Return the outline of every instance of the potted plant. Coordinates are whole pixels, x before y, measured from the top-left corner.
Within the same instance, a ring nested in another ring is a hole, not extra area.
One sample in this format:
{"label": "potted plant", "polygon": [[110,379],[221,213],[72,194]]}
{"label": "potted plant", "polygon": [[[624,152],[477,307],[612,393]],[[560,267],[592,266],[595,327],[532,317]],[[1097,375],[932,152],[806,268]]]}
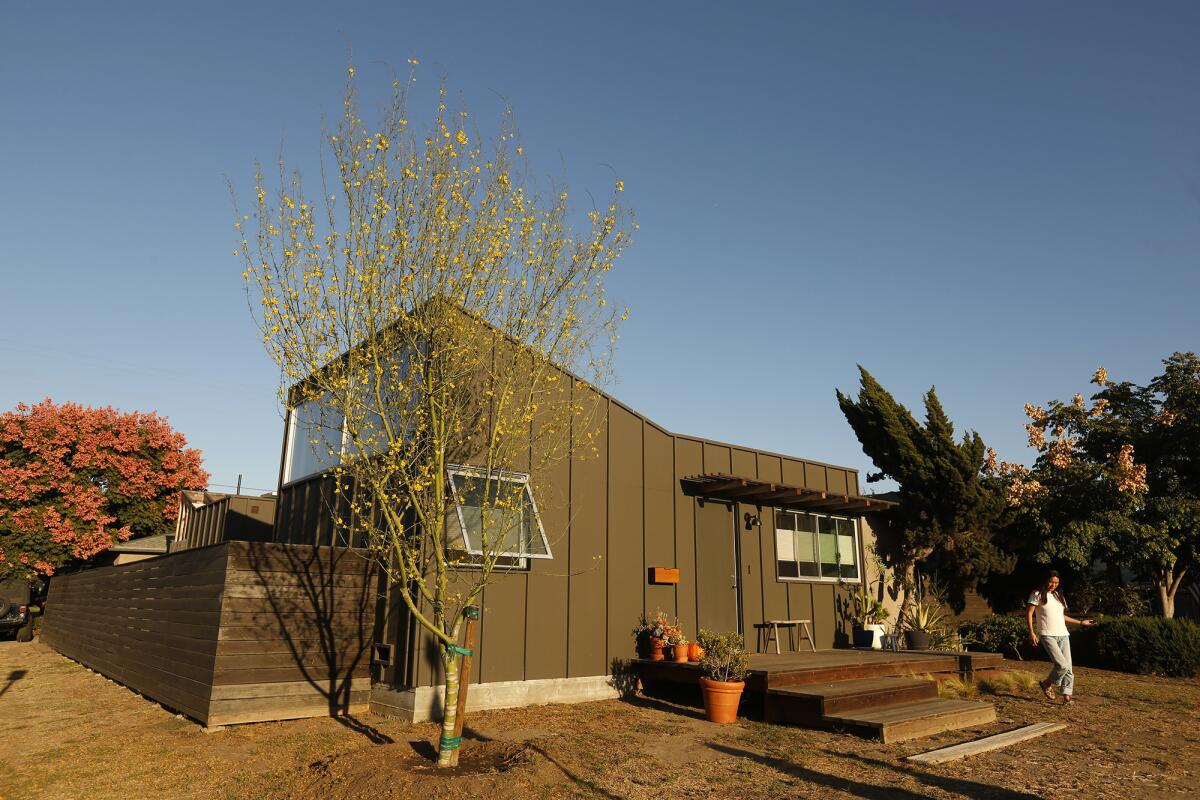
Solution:
{"label": "potted plant", "polygon": [[945,612],[935,603],[924,601],[918,601],[911,606],[906,620],[905,639],[906,648],[910,650],[927,650],[931,648],[933,635],[940,630],[941,624],[945,617]]}
{"label": "potted plant", "polygon": [[664,649],[666,642],[666,631],[668,624],[665,614],[660,610],[650,617],[643,613],[639,616],[638,623],[633,630],[633,634],[640,658],[657,661],[664,660]]}
{"label": "potted plant", "polygon": [[855,647],[867,647],[878,649],[882,648],[882,638],[886,631],[885,623],[888,619],[888,613],[882,601],[869,591],[865,584],[860,586],[854,597],[854,620],[855,624],[853,634]]}
{"label": "potted plant", "polygon": [[705,653],[699,642],[691,642],[688,646],[688,662],[698,663],[703,657]]}
{"label": "potted plant", "polygon": [[665,626],[664,636],[667,647],[671,647],[674,662],[688,662],[688,640],[683,633],[682,628],[677,624],[669,625]]}
{"label": "potted plant", "polygon": [[749,660],[744,648],[741,634],[734,632],[723,634],[701,631],[698,640],[705,653],[699,662],[704,675],[700,680],[703,695],[706,717],[711,722],[725,724],[735,721],[747,671]]}

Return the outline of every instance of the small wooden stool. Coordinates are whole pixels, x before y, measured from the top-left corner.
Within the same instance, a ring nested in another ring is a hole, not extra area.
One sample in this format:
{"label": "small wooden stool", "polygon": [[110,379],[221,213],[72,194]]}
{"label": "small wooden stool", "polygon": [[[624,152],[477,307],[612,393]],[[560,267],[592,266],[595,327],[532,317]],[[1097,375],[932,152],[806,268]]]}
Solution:
{"label": "small wooden stool", "polygon": [[778,629],[783,626],[788,628],[789,636],[789,642],[792,652],[797,652],[797,647],[793,632],[798,628],[804,637],[808,639],[812,652],[816,652],[814,641],[809,628],[812,620],[806,619],[797,619],[795,620],[766,620],[762,623],[755,626],[759,632],[759,640],[757,649],[761,652],[774,641],[776,653],[781,654]]}

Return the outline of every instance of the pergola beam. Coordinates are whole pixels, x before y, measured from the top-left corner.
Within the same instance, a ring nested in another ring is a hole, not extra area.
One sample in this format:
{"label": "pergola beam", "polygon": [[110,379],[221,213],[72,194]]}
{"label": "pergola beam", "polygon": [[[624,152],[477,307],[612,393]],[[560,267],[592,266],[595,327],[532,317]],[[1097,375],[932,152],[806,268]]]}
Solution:
{"label": "pergola beam", "polygon": [[817,501],[826,497],[825,493],[813,490],[800,489],[796,488],[788,488],[757,498],[764,503],[777,502],[787,502],[789,501],[798,502],[807,498],[811,497]]}
{"label": "pergola beam", "polygon": [[884,510],[898,505],[891,501],[803,488],[722,473],[706,473],[680,478],[681,483],[688,494],[723,501],[749,502],[761,506],[775,506],[797,510],[865,511],[870,510]]}

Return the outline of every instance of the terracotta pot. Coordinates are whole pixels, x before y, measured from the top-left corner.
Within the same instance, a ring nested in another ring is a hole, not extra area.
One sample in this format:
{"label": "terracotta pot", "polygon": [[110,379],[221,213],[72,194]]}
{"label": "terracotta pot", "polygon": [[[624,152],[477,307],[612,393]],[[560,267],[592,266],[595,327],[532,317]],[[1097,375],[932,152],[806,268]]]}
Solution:
{"label": "terracotta pot", "polygon": [[662,661],[665,659],[664,654],[664,648],[665,642],[661,639],[651,637],[649,647],[649,659],[653,661]]}
{"label": "terracotta pot", "polygon": [[700,683],[702,690],[707,721],[722,724],[727,724],[736,721],[739,703],[745,685],[743,681],[731,682],[714,681],[702,676]]}
{"label": "terracotta pot", "polygon": [[692,662],[699,662],[705,653],[704,649],[697,642],[693,642],[688,645],[688,660]]}
{"label": "terracotta pot", "polygon": [[689,660],[688,653],[688,645],[684,644],[672,646],[673,652],[673,657],[675,662],[686,662]]}

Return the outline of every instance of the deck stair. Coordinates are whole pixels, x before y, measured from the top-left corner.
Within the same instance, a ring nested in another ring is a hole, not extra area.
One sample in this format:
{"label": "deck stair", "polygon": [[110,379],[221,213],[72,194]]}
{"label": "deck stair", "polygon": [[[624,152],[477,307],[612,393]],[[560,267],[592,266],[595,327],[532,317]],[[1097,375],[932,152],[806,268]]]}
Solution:
{"label": "deck stair", "polygon": [[[743,713],[773,722],[836,730],[876,738],[889,743],[990,723],[997,718],[993,704],[940,698],[937,681],[952,678],[971,679],[1001,667],[1004,658],[1000,654],[905,651],[898,653],[844,649],[783,654],[751,654],[743,702]],[[698,665],[640,660],[636,664],[644,688],[674,684],[696,685],[701,674]]]}
{"label": "deck stair", "polygon": [[930,699],[915,702],[873,707],[843,714],[826,717],[825,721],[828,726],[880,739],[886,744],[989,723],[996,720],[996,712],[992,703],[947,699]]}
{"label": "deck stair", "polygon": [[879,739],[889,743],[992,722],[997,716],[991,703],[943,699],[938,696],[937,683],[932,680],[889,676],[773,689],[767,691],[765,713],[770,721],[834,729]]}

